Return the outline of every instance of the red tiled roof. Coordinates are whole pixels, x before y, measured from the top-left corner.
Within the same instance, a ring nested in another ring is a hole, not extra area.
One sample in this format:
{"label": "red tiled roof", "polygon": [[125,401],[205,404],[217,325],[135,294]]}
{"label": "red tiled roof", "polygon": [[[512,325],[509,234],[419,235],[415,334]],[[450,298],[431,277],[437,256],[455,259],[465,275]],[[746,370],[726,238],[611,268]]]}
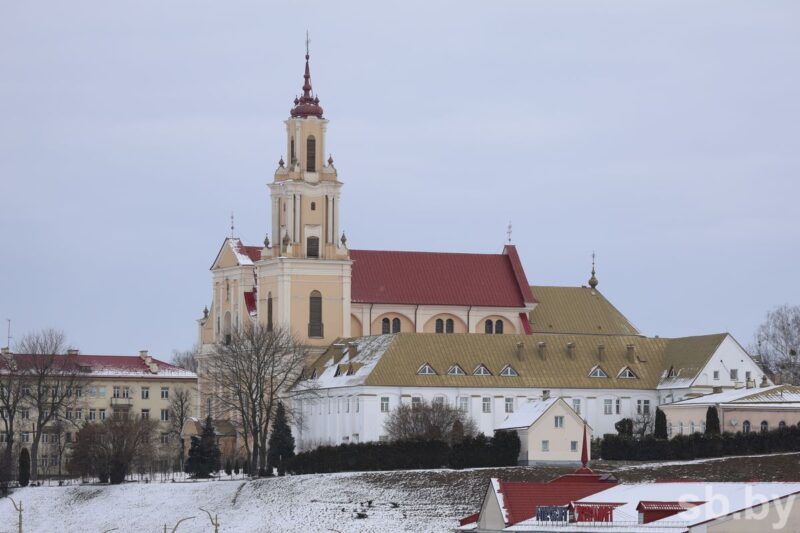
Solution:
{"label": "red tiled roof", "polygon": [[249,257],[253,262],[261,261],[261,252],[263,247],[257,246],[249,246],[241,244],[238,247],[239,251],[243,253]]}
{"label": "red tiled roof", "polygon": [[480,513],[475,513],[459,520],[459,524],[460,526],[464,526],[478,521],[480,516]]}
{"label": "red tiled roof", "polygon": [[350,256],[353,261],[352,272],[351,298],[353,302],[370,303],[477,306],[498,307],[524,307],[526,303],[535,302],[514,246],[507,245],[502,254],[480,254],[360,250],[350,250]]}
{"label": "red tiled roof", "polygon": [[505,482],[501,480],[499,484],[509,521],[509,525],[517,523],[535,516],[539,506],[566,506],[572,502],[602,491],[616,484],[612,482],[605,482],[591,481],[583,483],[561,483],[553,482],[545,483]]}
{"label": "red tiled roof", "polygon": [[248,291],[244,293],[244,298],[246,306],[248,313],[252,315],[256,313],[257,308],[256,303],[256,296],[254,291]]}
{"label": "red tiled roof", "polygon": [[[55,355],[59,359],[56,364],[64,368],[71,368],[75,366],[79,368],[90,368],[90,373],[123,374],[140,374],[153,376],[158,374],[153,374],[140,356],[90,355],[79,354],[77,355]],[[159,374],[163,372],[175,374],[189,373],[189,371],[151,357],[152,362],[158,366]],[[11,354],[21,369],[35,367],[34,356],[30,354]]]}
{"label": "red tiled roof", "polygon": [[685,502],[677,501],[672,502],[660,501],[640,501],[636,509],[638,511],[660,511],[681,512],[701,504],[706,502],[693,502],[683,501]]}

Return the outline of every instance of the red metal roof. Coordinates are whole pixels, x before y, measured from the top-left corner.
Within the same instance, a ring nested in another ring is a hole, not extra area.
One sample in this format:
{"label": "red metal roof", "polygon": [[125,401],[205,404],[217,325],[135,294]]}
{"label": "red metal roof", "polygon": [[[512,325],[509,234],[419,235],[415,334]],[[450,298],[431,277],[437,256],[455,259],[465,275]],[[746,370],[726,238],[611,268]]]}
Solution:
{"label": "red metal roof", "polygon": [[[138,374],[153,375],[143,359],[139,356],[93,355],[77,354],[79,355],[55,355],[58,359],[56,366],[60,368],[71,369],[75,367],[82,368],[89,368],[91,373],[122,374]],[[11,354],[21,369],[37,367],[34,357],[49,357],[47,356],[34,356],[30,354]],[[159,372],[181,374],[189,371],[151,357],[152,362],[156,364]]]}
{"label": "red metal roof", "polygon": [[250,246],[244,245],[240,243],[238,246],[239,252],[243,253],[249,257],[253,262],[261,261],[261,252],[263,247],[255,246]]}
{"label": "red metal roof", "polygon": [[681,512],[706,502],[671,501],[673,502],[665,501],[640,501],[636,509],[638,511],[660,511]]}
{"label": "red metal roof", "polygon": [[374,303],[503,307],[524,307],[526,303],[535,302],[514,245],[507,245],[502,254],[482,254],[357,250],[350,250],[350,256],[353,261],[352,272],[351,298],[353,302]]}
{"label": "red metal roof", "polygon": [[557,480],[547,483],[505,482],[501,480],[499,483],[510,525],[534,517],[539,506],[565,506],[575,501],[607,489],[616,484],[615,482],[595,481],[590,481],[583,483],[558,483]]}

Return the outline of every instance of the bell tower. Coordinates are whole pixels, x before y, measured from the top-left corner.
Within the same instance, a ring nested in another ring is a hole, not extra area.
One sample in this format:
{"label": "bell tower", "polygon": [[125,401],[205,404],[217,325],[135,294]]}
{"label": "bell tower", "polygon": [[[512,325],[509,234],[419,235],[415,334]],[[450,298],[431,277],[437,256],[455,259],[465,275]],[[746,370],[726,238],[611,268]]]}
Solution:
{"label": "bell tower", "polygon": [[339,227],[341,183],[331,157],[325,158],[327,121],[324,117],[319,98],[312,90],[307,39],[302,94],[294,99],[294,104],[286,121],[286,156],[280,158],[273,182],[269,184],[271,203],[271,227],[267,235],[258,265],[259,289],[259,320],[269,327],[274,324],[290,325],[292,330],[299,338],[308,340],[310,345],[330,343],[336,337],[349,335],[350,315],[350,260],[345,238]]}

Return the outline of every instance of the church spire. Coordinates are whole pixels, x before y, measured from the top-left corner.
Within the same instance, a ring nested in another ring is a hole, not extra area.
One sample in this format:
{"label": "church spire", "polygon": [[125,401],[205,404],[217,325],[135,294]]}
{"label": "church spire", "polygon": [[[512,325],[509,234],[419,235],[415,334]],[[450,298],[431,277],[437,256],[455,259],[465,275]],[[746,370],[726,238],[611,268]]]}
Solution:
{"label": "church spire", "polygon": [[300,98],[295,97],[294,106],[290,112],[291,117],[296,118],[307,118],[311,116],[318,118],[322,118],[323,110],[319,103],[319,98],[312,95],[312,90],[309,60],[310,59],[309,48],[310,39],[307,31],[306,40],[305,70],[304,75],[303,94]]}
{"label": "church spire", "polygon": [[589,286],[593,289],[595,289],[599,283],[597,277],[596,279],[595,260],[595,254],[593,251],[592,256],[592,265],[591,276],[588,282]]}

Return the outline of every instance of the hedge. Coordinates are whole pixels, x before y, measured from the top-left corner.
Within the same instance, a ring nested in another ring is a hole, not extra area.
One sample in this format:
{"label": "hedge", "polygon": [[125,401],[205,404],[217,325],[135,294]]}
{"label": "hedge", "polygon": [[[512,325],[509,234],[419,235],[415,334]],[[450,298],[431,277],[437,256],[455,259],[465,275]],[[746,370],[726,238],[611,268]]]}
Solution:
{"label": "hedge", "polygon": [[373,442],[332,446],[321,446],[313,450],[299,453],[288,461],[287,472],[294,474],[328,473],[348,471],[423,469],[513,466],[517,464],[520,442],[516,432],[498,431],[494,438],[488,438],[481,434],[476,437],[466,437],[462,442],[451,447],[445,442],[437,440],[416,440],[381,443]]}
{"label": "hedge", "polygon": [[627,436],[608,434],[604,436],[600,444],[600,456],[606,460],[686,460],[733,455],[750,455],[800,451],[800,426],[790,426],[765,432],[735,433],[724,433],[720,435],[711,435],[700,433],[694,433],[687,435],[678,435],[668,440],[657,439],[651,435],[638,439]]}

